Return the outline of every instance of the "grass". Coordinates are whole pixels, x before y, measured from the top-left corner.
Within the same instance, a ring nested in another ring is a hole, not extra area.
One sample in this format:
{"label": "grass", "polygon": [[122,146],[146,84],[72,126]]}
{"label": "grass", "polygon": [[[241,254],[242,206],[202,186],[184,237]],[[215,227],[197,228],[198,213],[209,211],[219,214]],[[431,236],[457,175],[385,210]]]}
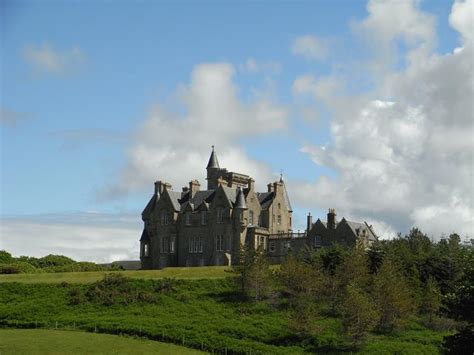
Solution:
{"label": "grass", "polygon": [[[19,328],[63,328],[73,327],[102,333],[144,336],[148,338],[215,352],[241,354],[248,352],[266,354],[292,354],[327,351],[334,353],[351,350],[347,340],[341,333],[341,318],[323,317],[314,321],[321,330],[312,343],[302,344],[289,327],[291,311],[276,299],[258,303],[246,301],[236,295],[234,281],[229,278],[209,279],[178,279],[170,289],[159,290],[160,280],[143,280],[135,279],[127,281],[127,292],[134,298],[125,300],[117,293],[120,288],[108,286],[98,293],[96,284],[58,284],[0,283],[0,325]],[[368,354],[391,354],[395,352],[415,354],[436,353],[444,333],[428,330],[414,320],[413,326],[394,336],[372,334],[360,352]],[[107,293],[108,288],[117,302],[106,305],[101,300],[109,300]],[[71,293],[77,297],[78,303],[71,303]],[[95,298],[91,298],[91,290],[96,290]]]}
{"label": "grass", "polygon": [[166,355],[181,354],[185,355],[190,354],[205,354],[199,351],[171,344],[162,343],[160,342],[113,335],[88,333],[75,331],[63,331],[36,329],[35,330],[23,329],[0,329],[0,354],[125,354],[138,353],[147,354],[156,353]]}
{"label": "grass", "polygon": [[31,283],[62,283],[62,282],[83,284],[96,282],[102,279],[105,274],[112,273],[120,273],[128,277],[138,279],[161,279],[167,277],[173,277],[179,279],[218,279],[234,275],[228,271],[230,267],[222,266],[210,266],[208,267],[179,267],[167,268],[160,270],[144,270],[122,271],[77,272],[57,273],[12,274],[14,275],[0,275],[0,283],[8,282]]}

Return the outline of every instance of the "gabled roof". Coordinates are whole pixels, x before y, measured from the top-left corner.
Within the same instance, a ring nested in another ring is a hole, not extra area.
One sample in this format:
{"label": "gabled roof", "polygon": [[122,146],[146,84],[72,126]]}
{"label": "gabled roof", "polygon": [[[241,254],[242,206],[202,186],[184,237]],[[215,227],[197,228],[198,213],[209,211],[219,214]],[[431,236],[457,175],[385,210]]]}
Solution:
{"label": "gabled roof", "polygon": [[148,203],[145,208],[142,212],[142,218],[148,218],[155,207],[159,197],[157,194],[154,194]]}
{"label": "gabled roof", "polygon": [[275,193],[273,192],[266,192],[262,193],[258,192],[257,195],[259,202],[263,210],[266,210],[271,204],[275,195]]}
{"label": "gabled roof", "polygon": [[281,177],[280,182],[283,183],[283,195],[285,203],[289,212],[292,212],[292,208],[290,202],[286,187],[284,183],[282,178]]}
{"label": "gabled roof", "polygon": [[200,206],[203,202],[207,202],[207,203],[211,201],[215,192],[215,190],[203,190],[201,191],[197,191],[191,200],[191,201],[195,207],[196,208]]}
{"label": "gabled roof", "polygon": [[222,189],[223,189],[224,193],[228,200],[232,207],[235,204],[237,195],[237,190],[236,188],[232,188],[227,186],[221,185]]}
{"label": "gabled roof", "polygon": [[150,238],[148,233],[146,229],[144,229],[141,236],[140,241],[150,241]]}
{"label": "gabled roof", "polygon": [[377,240],[377,237],[373,231],[367,224],[366,222],[361,223],[359,222],[349,221],[344,218],[340,221],[342,222],[345,221],[347,225],[348,225],[355,236],[357,236],[365,230],[367,230],[368,235],[369,239],[373,241]]}
{"label": "gabled roof", "polygon": [[172,204],[175,211],[180,211],[181,203],[180,204],[181,196],[181,192],[167,190],[167,192],[170,198]]}

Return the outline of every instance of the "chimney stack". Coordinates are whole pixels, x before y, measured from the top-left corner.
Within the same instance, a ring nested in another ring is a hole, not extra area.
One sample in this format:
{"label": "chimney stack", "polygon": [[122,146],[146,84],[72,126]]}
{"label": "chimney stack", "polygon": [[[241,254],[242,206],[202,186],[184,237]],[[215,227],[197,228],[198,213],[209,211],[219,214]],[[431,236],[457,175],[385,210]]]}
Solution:
{"label": "chimney stack", "polygon": [[189,190],[191,194],[191,198],[194,197],[195,193],[200,190],[200,183],[196,180],[191,180],[189,183]]}
{"label": "chimney stack", "polygon": [[255,180],[253,178],[249,178],[248,181],[248,187],[249,191],[252,191],[254,188],[254,184]]}
{"label": "chimney stack", "polygon": [[272,192],[273,191],[273,187],[272,183],[271,183],[267,184],[267,186],[268,192]]}
{"label": "chimney stack", "polygon": [[312,216],[310,212],[309,211],[307,218],[307,233],[309,234],[310,231],[312,227]]}
{"label": "chimney stack", "polygon": [[336,211],[334,208],[330,208],[328,213],[327,216],[327,228],[330,229],[335,229],[336,227]]}

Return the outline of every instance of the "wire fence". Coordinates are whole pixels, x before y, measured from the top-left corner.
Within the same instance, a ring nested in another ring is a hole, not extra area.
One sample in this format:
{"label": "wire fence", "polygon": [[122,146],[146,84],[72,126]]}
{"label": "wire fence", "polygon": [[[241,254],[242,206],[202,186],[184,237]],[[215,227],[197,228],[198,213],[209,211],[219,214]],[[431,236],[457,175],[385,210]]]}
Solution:
{"label": "wire fence", "polygon": [[60,331],[81,331],[131,337],[151,340],[174,344],[196,349],[212,354],[222,354],[226,355],[235,354],[246,354],[250,355],[260,353],[254,351],[236,352],[226,347],[217,348],[207,343],[204,339],[200,341],[192,340],[189,341],[184,334],[178,340],[176,336],[169,336],[164,329],[158,334],[151,334],[143,327],[129,328],[125,329],[118,326],[106,326],[99,324],[86,324],[79,322],[39,321],[0,320],[0,328],[33,329],[62,330]]}

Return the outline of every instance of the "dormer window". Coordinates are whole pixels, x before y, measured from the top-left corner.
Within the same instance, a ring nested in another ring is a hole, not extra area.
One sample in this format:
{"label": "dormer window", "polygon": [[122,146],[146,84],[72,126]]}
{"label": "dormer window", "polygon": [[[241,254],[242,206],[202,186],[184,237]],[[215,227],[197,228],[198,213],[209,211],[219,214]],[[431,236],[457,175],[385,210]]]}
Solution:
{"label": "dormer window", "polygon": [[219,223],[224,223],[224,209],[220,207],[216,209],[216,222]]}
{"label": "dormer window", "polygon": [[192,224],[192,216],[191,212],[186,212],[185,215],[185,223],[188,227],[189,226]]}
{"label": "dormer window", "polygon": [[208,212],[206,211],[202,211],[201,214],[201,225],[207,225],[208,221]]}
{"label": "dormer window", "polygon": [[160,218],[161,222],[161,225],[168,225],[169,223],[169,213],[166,211],[162,211],[161,214]]}

